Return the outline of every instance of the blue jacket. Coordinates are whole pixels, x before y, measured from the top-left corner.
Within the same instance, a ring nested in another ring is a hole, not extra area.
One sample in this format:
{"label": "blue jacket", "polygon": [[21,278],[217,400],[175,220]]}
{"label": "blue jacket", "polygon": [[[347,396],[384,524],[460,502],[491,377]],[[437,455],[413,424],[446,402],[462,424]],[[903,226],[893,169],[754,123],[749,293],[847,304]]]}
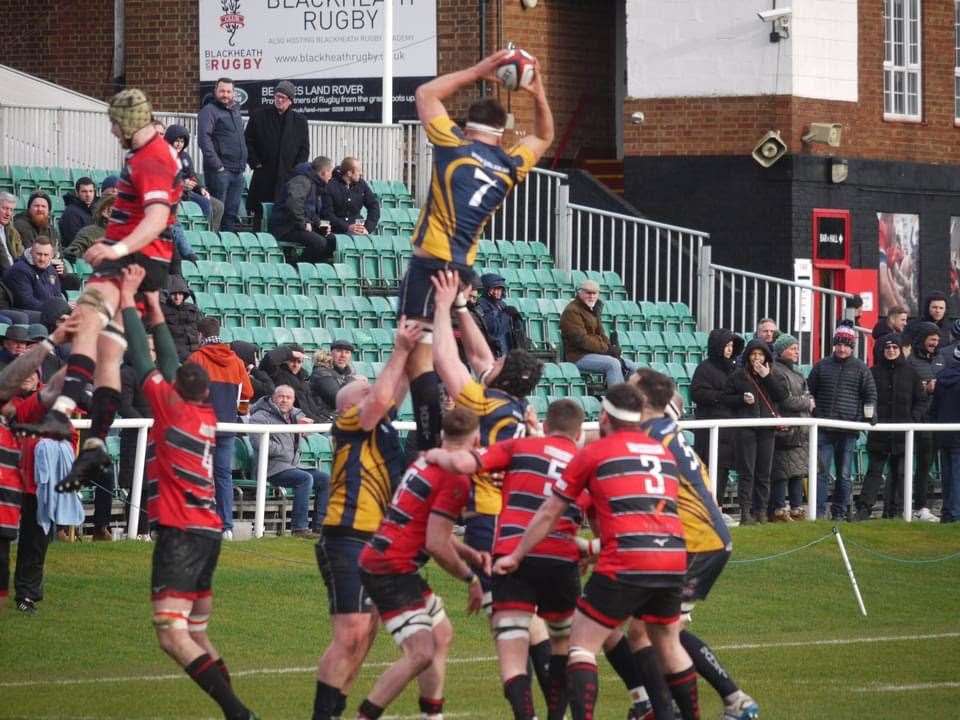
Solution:
{"label": "blue jacket", "polygon": [[93,205],[88,206],[73,193],[68,191],[64,196],[65,209],[58,223],[58,227],[61,240],[61,247],[65,248],[71,244],[79,231],[84,227],[93,223],[92,210]]}
{"label": "blue jacket", "polygon": [[[944,369],[938,374],[929,416],[929,421],[937,423],[960,423],[960,365],[952,365]],[[939,432],[935,434],[940,447],[956,449],[960,447],[960,432]]]}
{"label": "blue jacket", "polygon": [[35,310],[40,311],[51,298],[64,299],[59,276],[52,264],[42,271],[38,269],[24,257],[20,257],[4,274],[4,282],[13,297],[14,309]]}
{"label": "blue jacket", "polygon": [[55,489],[56,484],[68,475],[73,466],[74,456],[72,445],[69,441],[59,441],[44,439],[37,443],[34,452],[34,474],[37,487],[37,522],[47,534],[53,525],[82,525],[84,521],[84,509],[77,493],[58,493]]}
{"label": "blue jacket", "polygon": [[204,175],[213,175],[221,169],[234,173],[243,173],[247,163],[247,151],[242,118],[238,108],[234,105],[228,108],[212,98],[202,107],[198,115],[198,142],[203,158]]}

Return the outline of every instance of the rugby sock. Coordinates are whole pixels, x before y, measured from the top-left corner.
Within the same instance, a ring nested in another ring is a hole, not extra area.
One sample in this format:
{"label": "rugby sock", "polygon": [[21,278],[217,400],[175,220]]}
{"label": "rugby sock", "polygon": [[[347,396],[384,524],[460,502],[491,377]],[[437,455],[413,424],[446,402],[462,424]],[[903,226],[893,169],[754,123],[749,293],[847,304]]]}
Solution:
{"label": "rugby sock", "polygon": [[438,718],[442,719],[444,700],[443,698],[436,699],[419,697],[419,708],[421,712],[426,720],[434,720]]}
{"label": "rugby sock", "polygon": [[330,720],[340,714],[343,708],[338,707],[341,695],[338,689],[320,681],[317,681],[315,695],[313,715],[313,720]]}
{"label": "rugby sock", "polygon": [[622,636],[618,643],[614,647],[609,650],[605,650],[605,656],[610,664],[621,679],[628,690],[632,692],[633,688],[640,684],[638,672],[636,664],[626,636]]}
{"label": "rugby sock", "polygon": [[216,660],[215,663],[228,685],[232,685],[232,681],[230,676],[229,671],[222,657]]}
{"label": "rugby sock", "polygon": [[6,599],[9,593],[9,552],[11,541],[9,538],[0,537],[0,602]]}
{"label": "rugby sock", "polygon": [[563,720],[566,712],[567,703],[566,680],[566,671],[567,655],[551,655],[549,667],[550,681],[547,697],[548,715],[548,720]]}
{"label": "rugby sock", "polygon": [[647,692],[647,699],[653,709],[656,718],[673,718],[673,711],[670,690],[664,677],[655,649],[651,645],[636,651],[633,655],[640,682]]}
{"label": "rugby sock", "polygon": [[593,720],[593,713],[598,691],[598,671],[595,663],[581,661],[567,665],[567,679],[571,713],[574,720]]}
{"label": "rugby sock", "polygon": [[504,694],[510,704],[514,714],[514,720],[535,720],[535,714],[529,674],[521,674],[504,681]]}
{"label": "rugby sock", "polygon": [[358,717],[367,720],[378,720],[383,713],[384,709],[374,704],[367,699],[364,699],[358,709]]}
{"label": "rugby sock", "polygon": [[226,682],[215,662],[208,654],[204,653],[186,667],[185,671],[221,708],[227,720],[248,720],[251,711],[243,705]]}
{"label": "rugby sock", "polygon": [[716,691],[721,697],[725,698],[737,692],[739,688],[719,662],[712,650],[698,637],[687,630],[682,630],[680,634],[680,643],[690,656],[699,675],[705,679]]}
{"label": "rugby sock", "polygon": [[416,441],[418,450],[426,450],[440,445],[440,439],[442,412],[440,393],[440,380],[436,372],[430,371],[419,375],[410,385],[410,391],[416,424]]}
{"label": "rugby sock", "polygon": [[343,694],[344,693],[337,691],[337,700],[335,705],[333,714],[335,718],[339,718],[344,712],[346,708],[347,702],[347,695]]}
{"label": "rugby sock", "polygon": [[86,355],[76,354],[70,354],[67,363],[67,368],[61,393],[55,402],[52,408],[68,416],[78,405],[83,405],[85,401],[85,388],[92,383],[95,367],[95,361]]}
{"label": "rugby sock", "polygon": [[538,683],[545,698],[548,699],[550,683],[550,672],[551,646],[549,640],[544,640],[539,643],[530,646],[529,651],[529,658],[533,668]]}
{"label": "rugby sock", "polygon": [[114,421],[121,402],[121,395],[119,390],[109,387],[99,387],[94,390],[90,413],[91,423],[91,436],[104,440],[109,433],[110,427]]}
{"label": "rugby sock", "polygon": [[679,708],[684,720],[699,720],[700,716],[698,704],[697,681],[697,675],[693,665],[679,673],[666,674],[666,680],[674,700]]}

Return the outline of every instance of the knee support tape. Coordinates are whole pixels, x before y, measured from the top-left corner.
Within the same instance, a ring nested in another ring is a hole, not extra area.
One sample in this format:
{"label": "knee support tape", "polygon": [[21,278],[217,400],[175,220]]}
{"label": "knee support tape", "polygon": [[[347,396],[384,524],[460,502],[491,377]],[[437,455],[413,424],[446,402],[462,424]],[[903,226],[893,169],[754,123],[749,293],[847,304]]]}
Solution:
{"label": "knee support tape", "polygon": [[431,627],[435,628],[447,618],[444,605],[442,598],[432,593],[427,600],[427,613],[431,619]]}
{"label": "knee support tape", "polygon": [[570,636],[572,627],[572,616],[565,619],[559,620],[548,621],[547,626],[548,634],[551,639],[562,639]]}
{"label": "knee support tape", "polygon": [[596,659],[595,654],[579,646],[571,646],[569,650],[568,660],[568,664],[584,663],[596,665]]}
{"label": "knee support tape", "polygon": [[210,614],[191,614],[188,618],[188,630],[192,633],[206,632],[209,622]]}
{"label": "knee support tape", "polygon": [[496,640],[519,640],[517,639],[529,640],[529,629],[532,617],[528,614],[521,615],[517,614],[499,618],[493,622],[493,631]]}
{"label": "knee support tape", "polygon": [[178,611],[155,611],[152,618],[152,622],[156,630],[188,630],[188,616],[186,612]]}
{"label": "knee support tape", "polygon": [[402,612],[385,621],[384,624],[398,646],[405,640],[418,632],[432,630],[433,622],[426,607],[419,607]]}
{"label": "knee support tape", "polygon": [[102,322],[101,327],[105,327],[112,319],[115,313],[115,309],[111,307],[106,301],[102,292],[94,286],[87,284],[77,300],[77,305],[85,305],[91,307],[98,315]]}
{"label": "knee support tape", "polygon": [[121,348],[126,349],[127,347],[127,343],[123,329],[113,322],[109,322],[99,333],[99,337],[107,339],[118,344]]}

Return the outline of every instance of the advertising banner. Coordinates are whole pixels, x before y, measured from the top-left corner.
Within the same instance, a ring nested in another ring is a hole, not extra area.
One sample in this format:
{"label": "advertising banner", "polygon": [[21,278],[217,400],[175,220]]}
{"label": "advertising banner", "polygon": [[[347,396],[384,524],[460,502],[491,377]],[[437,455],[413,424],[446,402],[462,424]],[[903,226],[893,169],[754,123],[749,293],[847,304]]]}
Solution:
{"label": "advertising banner", "polygon": [[878,220],[879,252],[879,280],[880,314],[884,317],[890,308],[896,306],[906,307],[910,316],[916,316],[919,309],[918,286],[919,236],[919,215],[911,214],[877,213]]}
{"label": "advertising banner", "polygon": [[[279,80],[291,80],[297,89],[294,108],[313,120],[352,121],[380,121],[382,94],[384,0],[199,0],[199,39],[200,95],[206,95],[220,76],[234,79],[241,108],[245,113],[272,102],[273,88]],[[419,84],[437,75],[436,0],[394,0],[394,115],[396,120],[415,118],[413,93]]]}

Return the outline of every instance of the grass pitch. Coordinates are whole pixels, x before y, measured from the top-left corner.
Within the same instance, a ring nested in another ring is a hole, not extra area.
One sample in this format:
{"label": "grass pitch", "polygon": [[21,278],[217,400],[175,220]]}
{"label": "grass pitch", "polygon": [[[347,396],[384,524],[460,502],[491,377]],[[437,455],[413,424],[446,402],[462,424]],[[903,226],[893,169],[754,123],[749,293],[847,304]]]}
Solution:
{"label": "grass pitch", "polygon": [[[960,556],[943,562],[907,563],[881,558],[875,552],[917,561],[960,552],[960,527],[876,521],[841,527],[869,614],[861,617],[833,537],[794,554],[760,562],[730,564],[707,602],[696,608],[692,629],[709,642],[743,688],[759,700],[762,719],[960,718]],[[47,560],[45,598],[36,617],[23,616],[10,605],[0,612],[0,718],[88,718],[125,720],[219,718],[219,710],[157,647],[151,627],[148,598],[151,545],[129,542],[110,544],[51,545]],[[312,710],[314,664],[329,635],[325,592],[314,562],[312,542],[273,538],[224,544],[215,581],[215,612],[210,634],[230,665],[238,695],[265,720],[309,717]],[[484,620],[464,615],[466,589],[434,566],[427,567],[430,582],[445,599],[455,630],[446,693],[447,718],[506,719],[512,717],[499,685],[493,647]],[[830,533],[831,524],[820,522],[735,529],[735,560],[742,561],[799,547]],[[350,718],[375,677],[398,652],[382,633],[351,695],[346,716]],[[598,718],[621,720],[628,708],[625,690],[603,659]],[[387,711],[393,716],[418,718],[415,692],[409,690]],[[719,718],[721,705],[711,688],[700,681],[702,717]]]}

